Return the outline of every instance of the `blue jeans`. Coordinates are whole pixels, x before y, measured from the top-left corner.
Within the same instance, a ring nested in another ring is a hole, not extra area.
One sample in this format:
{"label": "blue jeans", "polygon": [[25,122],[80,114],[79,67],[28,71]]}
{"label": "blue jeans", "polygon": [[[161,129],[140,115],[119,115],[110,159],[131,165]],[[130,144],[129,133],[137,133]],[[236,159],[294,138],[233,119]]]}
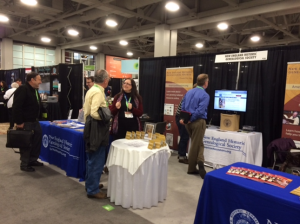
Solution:
{"label": "blue jeans", "polygon": [[101,176],[105,162],[105,156],[106,146],[100,146],[97,151],[90,153],[86,153],[87,157],[86,166],[86,178],[85,185],[87,190],[87,194],[90,195],[94,195],[98,193],[99,193],[99,185]]}
{"label": "blue jeans", "polygon": [[185,127],[185,125],[180,124],[179,121],[180,120],[179,116],[176,116],[176,123],[178,127],[180,138],[180,140],[178,146],[178,155],[182,157],[184,157],[186,156],[186,152],[189,139],[189,135]]}

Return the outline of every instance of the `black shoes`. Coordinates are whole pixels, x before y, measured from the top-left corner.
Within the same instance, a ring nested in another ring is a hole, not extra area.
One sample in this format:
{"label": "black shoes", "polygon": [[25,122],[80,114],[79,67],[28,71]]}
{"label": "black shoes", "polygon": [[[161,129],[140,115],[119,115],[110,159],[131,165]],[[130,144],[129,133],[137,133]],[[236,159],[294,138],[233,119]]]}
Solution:
{"label": "black shoes", "polygon": [[205,168],[204,167],[204,163],[202,161],[198,161],[198,163],[199,173],[202,179],[204,179],[206,174]]}
{"label": "black shoes", "polygon": [[29,166],[43,166],[44,164],[40,162],[36,161],[33,161],[29,163]]}
{"label": "black shoes", "polygon": [[188,160],[186,156],[184,157],[179,157],[179,158],[178,162],[181,163],[188,164]]}
{"label": "black shoes", "polygon": [[194,175],[196,174],[197,176],[199,174],[199,170],[195,170],[197,171],[187,172],[187,174]]}
{"label": "black shoes", "polygon": [[34,172],[35,170],[33,167],[29,166],[25,167],[20,167],[21,170],[27,172]]}

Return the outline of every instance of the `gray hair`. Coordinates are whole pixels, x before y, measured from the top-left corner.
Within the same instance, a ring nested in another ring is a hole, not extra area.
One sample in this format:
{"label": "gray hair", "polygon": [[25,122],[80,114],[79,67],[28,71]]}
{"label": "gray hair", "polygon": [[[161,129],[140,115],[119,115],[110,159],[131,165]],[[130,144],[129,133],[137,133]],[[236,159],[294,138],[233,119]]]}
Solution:
{"label": "gray hair", "polygon": [[14,81],[11,85],[12,88],[18,88],[19,86],[19,84],[15,82]]}
{"label": "gray hair", "polygon": [[101,70],[97,70],[95,74],[94,79],[95,83],[102,83],[107,79],[109,78],[109,75],[107,71],[103,69],[99,69]]}

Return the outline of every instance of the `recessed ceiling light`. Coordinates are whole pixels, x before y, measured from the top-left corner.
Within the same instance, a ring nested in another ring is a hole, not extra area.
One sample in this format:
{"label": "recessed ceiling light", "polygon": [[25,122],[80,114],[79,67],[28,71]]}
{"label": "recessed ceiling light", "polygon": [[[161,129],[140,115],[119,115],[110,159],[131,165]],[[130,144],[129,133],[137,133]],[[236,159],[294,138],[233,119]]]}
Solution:
{"label": "recessed ceiling light", "polygon": [[51,41],[51,39],[46,37],[42,37],[41,39],[43,42],[47,42],[47,43]]}
{"label": "recessed ceiling light", "polygon": [[124,46],[128,45],[128,42],[124,40],[121,40],[119,43]]}
{"label": "recessed ceiling light", "polygon": [[195,46],[198,48],[202,48],[203,46],[203,44],[201,43],[197,43]]}
{"label": "recessed ceiling light", "polygon": [[131,52],[127,52],[128,57],[129,56],[132,56],[134,54]]}
{"label": "recessed ceiling light", "polygon": [[218,29],[222,30],[226,30],[228,28],[228,24],[226,23],[220,23],[217,25]]}
{"label": "recessed ceiling light", "polygon": [[93,50],[97,50],[97,47],[95,46],[90,46],[90,49]]}
{"label": "recessed ceiling light", "polygon": [[261,38],[257,35],[255,35],[250,38],[253,42],[258,42],[260,39]]}
{"label": "recessed ceiling light", "polygon": [[69,34],[73,36],[77,36],[79,33],[79,32],[73,29],[69,29],[68,32]]}
{"label": "recessed ceiling light", "polygon": [[21,0],[22,3],[32,6],[35,6],[37,3],[37,1],[35,0]]}
{"label": "recessed ceiling light", "polygon": [[176,2],[170,1],[172,2],[168,2],[165,6],[166,9],[170,11],[174,11],[172,12],[179,10],[179,6]]}
{"label": "recessed ceiling light", "polygon": [[0,15],[0,22],[7,22],[9,20],[8,17],[4,16],[5,15]]}
{"label": "recessed ceiling light", "polygon": [[114,27],[118,25],[118,24],[115,20],[109,19],[106,20],[106,25],[111,26],[109,27]]}

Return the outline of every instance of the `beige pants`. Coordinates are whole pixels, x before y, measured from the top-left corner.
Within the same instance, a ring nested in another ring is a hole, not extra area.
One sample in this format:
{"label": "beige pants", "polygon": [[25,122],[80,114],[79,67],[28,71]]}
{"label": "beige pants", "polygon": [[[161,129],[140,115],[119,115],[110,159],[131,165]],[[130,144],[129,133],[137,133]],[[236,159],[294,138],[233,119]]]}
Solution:
{"label": "beige pants", "polygon": [[188,168],[188,172],[192,172],[196,171],[197,163],[198,161],[202,161],[204,164],[204,145],[203,140],[206,128],[206,121],[203,119],[199,119],[191,123],[185,125],[187,132],[188,132],[191,139],[191,145],[190,149],[188,153],[188,161],[189,163]]}

